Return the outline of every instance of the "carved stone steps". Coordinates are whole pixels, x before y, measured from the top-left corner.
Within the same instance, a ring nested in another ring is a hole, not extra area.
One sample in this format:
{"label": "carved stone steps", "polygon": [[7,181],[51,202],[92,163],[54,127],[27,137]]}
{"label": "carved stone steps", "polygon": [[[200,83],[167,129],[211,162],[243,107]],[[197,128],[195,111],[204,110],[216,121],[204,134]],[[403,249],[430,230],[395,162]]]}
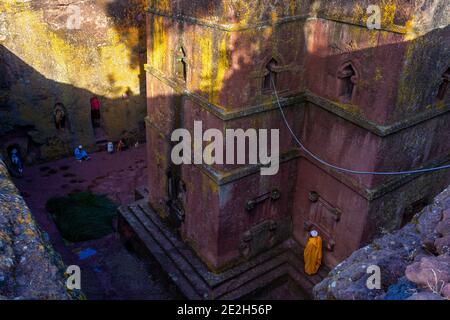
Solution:
{"label": "carved stone steps", "polygon": [[120,218],[119,229],[122,234],[134,234],[126,241],[140,242],[145,252],[155,258],[187,299],[238,299],[249,295],[258,290],[268,286],[277,279],[287,275],[301,287],[306,293],[310,293],[314,285],[322,280],[329,273],[324,268],[316,275],[312,277],[306,276],[303,272],[303,261],[295,253],[302,252],[302,248],[293,240],[289,240],[263,253],[219,274],[212,273],[187,244],[182,241],[178,234],[168,227],[150,207],[147,202],[148,191],[144,188],[136,191],[138,201],[126,206],[119,207]]}
{"label": "carved stone steps", "polygon": [[129,208],[125,207],[120,207],[119,211],[121,218],[126,220],[119,220],[119,232],[123,233],[125,228],[130,227],[136,235],[138,239],[132,239],[135,241],[142,242],[145,248],[149,252],[144,252],[147,254],[151,254],[158,262],[166,273],[179,289],[183,295],[190,299],[201,299],[200,295],[179,269],[178,269],[176,264],[172,261],[164,250],[159,244],[157,240],[147,231],[145,227]]}

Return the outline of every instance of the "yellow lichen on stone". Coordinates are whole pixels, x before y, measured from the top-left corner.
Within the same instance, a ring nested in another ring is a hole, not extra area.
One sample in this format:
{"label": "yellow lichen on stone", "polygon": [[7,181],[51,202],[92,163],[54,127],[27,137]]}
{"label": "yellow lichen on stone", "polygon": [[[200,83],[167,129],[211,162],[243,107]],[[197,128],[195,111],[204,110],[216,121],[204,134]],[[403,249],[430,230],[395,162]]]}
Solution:
{"label": "yellow lichen on stone", "polygon": [[[121,33],[127,32],[125,42],[116,28],[108,28],[107,33],[108,44],[96,50],[101,53],[98,58],[101,72],[99,77],[99,69],[94,67],[91,60],[94,52],[86,44],[80,43],[74,44],[67,41],[57,34],[49,29],[46,23],[42,21],[42,16],[37,12],[28,9],[14,14],[14,23],[10,23],[10,31],[14,36],[14,43],[8,42],[4,44],[8,49],[41,74],[54,81],[70,84],[79,88],[87,89],[97,94],[113,98],[118,96],[107,85],[99,86],[113,73],[118,80],[115,84],[121,88],[132,88],[137,91],[139,87],[139,69],[130,67],[130,48],[139,44],[138,31],[136,27],[120,30]],[[27,26],[27,32],[23,32],[23,26]]]}
{"label": "yellow lichen on stone", "polygon": [[202,93],[210,94],[212,89],[211,82],[212,77],[213,55],[213,47],[212,38],[205,36],[201,36],[203,37],[199,37],[198,41],[200,49],[201,67],[199,88]]}
{"label": "yellow lichen on stone", "polygon": [[271,15],[271,20],[272,24],[275,24],[277,22],[278,18],[277,12],[274,10],[272,10]]}
{"label": "yellow lichen on stone", "polygon": [[155,3],[154,7],[164,12],[169,12],[170,10],[170,1],[168,0],[157,0],[153,2]]}
{"label": "yellow lichen on stone", "polygon": [[386,27],[390,27],[394,25],[394,20],[397,9],[396,5],[393,0],[384,0],[383,2],[382,15],[382,26]]}
{"label": "yellow lichen on stone", "polygon": [[446,105],[444,100],[438,100],[436,103],[436,107],[437,109],[441,109],[441,110],[446,108]]}
{"label": "yellow lichen on stone", "polygon": [[208,179],[209,181],[209,188],[210,192],[214,194],[218,194],[219,192],[219,188],[218,184],[214,181],[210,179]]}
{"label": "yellow lichen on stone", "polygon": [[354,21],[358,23],[362,23],[364,24],[367,20],[368,18],[366,9],[362,7],[358,2],[353,8],[353,13]]}
{"label": "yellow lichen on stone", "polygon": [[417,36],[416,32],[415,31],[415,20],[413,15],[405,24],[405,34],[404,39],[405,41],[409,41],[414,40]]}
{"label": "yellow lichen on stone", "polygon": [[376,67],[374,78],[374,81],[378,81],[382,79],[383,78],[381,70],[379,67]]}
{"label": "yellow lichen on stone", "polygon": [[399,83],[397,99],[397,105],[403,108],[414,105],[414,100],[417,95],[417,92],[415,92],[415,88],[406,80],[414,75],[418,66],[414,62],[414,54],[417,50],[419,48],[424,46],[424,39],[418,38],[415,40],[407,43],[404,59],[404,63],[403,74],[402,78]]}
{"label": "yellow lichen on stone", "polygon": [[26,234],[24,235],[35,237],[33,236],[37,236],[37,235],[32,229],[28,228],[27,228],[24,233]]}
{"label": "yellow lichen on stone", "polygon": [[217,72],[213,86],[212,102],[219,105],[220,93],[222,91],[226,70],[228,69],[229,65],[227,48],[227,44],[228,34],[225,34],[219,44],[218,55],[217,68]]}
{"label": "yellow lichen on stone", "polygon": [[166,62],[166,57],[168,53],[168,40],[167,35],[164,29],[164,21],[163,17],[159,16],[153,16],[153,28],[152,37],[153,35],[152,41],[153,39],[152,47],[153,49],[150,55],[152,62],[153,67],[159,70],[163,70]]}
{"label": "yellow lichen on stone", "polygon": [[351,114],[356,115],[362,114],[362,110],[356,105],[352,104],[341,103],[339,102],[334,102],[339,108]]}
{"label": "yellow lichen on stone", "polygon": [[297,4],[296,2],[298,1],[294,0],[290,0],[289,5],[290,14],[293,15],[295,15],[296,11]]}
{"label": "yellow lichen on stone", "polygon": [[[103,6],[97,3],[90,5],[80,1],[82,20],[80,30],[67,28],[65,20],[67,13],[65,8],[49,2],[42,6],[36,6],[34,2],[21,3],[13,1],[0,0],[0,10],[2,14],[2,21],[7,25],[6,36],[1,35],[1,44],[5,52],[9,52],[6,63],[17,69],[13,74],[28,70],[24,77],[12,79],[7,99],[15,106],[17,119],[10,120],[22,123],[32,123],[36,128],[36,135],[33,140],[40,145],[40,155],[46,159],[53,159],[69,152],[68,146],[72,137],[55,136],[52,120],[52,109],[57,101],[65,105],[72,130],[76,128],[76,141],[89,147],[93,145],[92,129],[88,121],[89,99],[93,96],[98,96],[102,102],[104,128],[110,140],[115,140],[125,132],[137,132],[137,126],[145,109],[145,99],[141,94],[142,80],[140,64],[145,60],[143,56],[145,45],[144,29],[145,24],[142,15],[138,16],[146,0],[139,0],[133,3],[137,7],[121,8],[122,17],[112,17],[110,12]],[[140,17],[140,21],[136,22],[136,17]]]}
{"label": "yellow lichen on stone", "polygon": [[227,49],[229,35],[227,34],[223,35],[222,39],[217,42],[213,41],[213,37],[210,34],[199,37],[198,41],[200,49],[201,68],[199,89],[203,94],[207,95],[210,101],[215,104],[219,104],[220,96],[221,91],[222,91],[225,74],[229,66],[229,57]]}

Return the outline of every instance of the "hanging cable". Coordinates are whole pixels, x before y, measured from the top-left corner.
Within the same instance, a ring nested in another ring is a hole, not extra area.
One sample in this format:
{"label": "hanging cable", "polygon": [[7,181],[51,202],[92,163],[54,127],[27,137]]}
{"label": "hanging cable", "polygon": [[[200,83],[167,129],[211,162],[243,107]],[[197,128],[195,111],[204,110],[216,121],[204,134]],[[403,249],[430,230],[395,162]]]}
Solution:
{"label": "hanging cable", "polygon": [[430,172],[438,171],[439,170],[450,169],[450,165],[441,166],[432,168],[427,168],[414,170],[404,171],[383,172],[363,171],[353,170],[344,168],[331,164],[317,156],[307,148],[303,144],[293,131],[287,120],[282,107],[280,101],[275,85],[273,78],[271,80],[272,82],[274,93],[276,97],[278,106],[280,110],[283,120],[290,133],[296,142],[304,152],[314,159],[318,162],[326,166],[334,169],[340,171],[352,174],[369,175],[395,175],[416,174]]}

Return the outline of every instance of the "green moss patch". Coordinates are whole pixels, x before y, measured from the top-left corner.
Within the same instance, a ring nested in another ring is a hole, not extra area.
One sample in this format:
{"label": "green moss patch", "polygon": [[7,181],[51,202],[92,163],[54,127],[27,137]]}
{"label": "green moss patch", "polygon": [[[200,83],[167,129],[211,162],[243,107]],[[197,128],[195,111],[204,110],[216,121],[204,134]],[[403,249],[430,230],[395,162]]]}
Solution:
{"label": "green moss patch", "polygon": [[80,192],[64,197],[55,197],[48,200],[46,204],[46,208],[52,217],[63,238],[72,242],[78,242],[101,238],[113,232],[112,223],[117,214],[117,205],[103,195],[97,195],[90,192]]}

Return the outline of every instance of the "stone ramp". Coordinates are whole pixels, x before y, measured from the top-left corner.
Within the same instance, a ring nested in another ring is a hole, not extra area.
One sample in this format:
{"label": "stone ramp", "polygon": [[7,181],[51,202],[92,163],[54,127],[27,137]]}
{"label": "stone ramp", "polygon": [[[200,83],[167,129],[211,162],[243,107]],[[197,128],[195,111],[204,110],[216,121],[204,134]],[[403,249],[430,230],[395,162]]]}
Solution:
{"label": "stone ramp", "polygon": [[120,217],[119,230],[125,241],[130,242],[135,249],[144,256],[151,256],[158,261],[162,268],[186,298],[195,300],[206,299],[225,299],[229,300],[242,298],[270,285],[274,281],[287,275],[300,286],[305,293],[309,297],[315,284],[321,281],[328,274],[328,270],[322,268],[318,274],[312,277],[306,276],[303,272],[303,261],[294,255],[293,252],[303,252],[294,240],[289,240],[263,253],[219,274],[211,272],[190,247],[182,241],[180,237],[164,224],[157,214],[149,207],[146,196],[147,191],[139,188],[136,192],[138,201],[119,208]]}

